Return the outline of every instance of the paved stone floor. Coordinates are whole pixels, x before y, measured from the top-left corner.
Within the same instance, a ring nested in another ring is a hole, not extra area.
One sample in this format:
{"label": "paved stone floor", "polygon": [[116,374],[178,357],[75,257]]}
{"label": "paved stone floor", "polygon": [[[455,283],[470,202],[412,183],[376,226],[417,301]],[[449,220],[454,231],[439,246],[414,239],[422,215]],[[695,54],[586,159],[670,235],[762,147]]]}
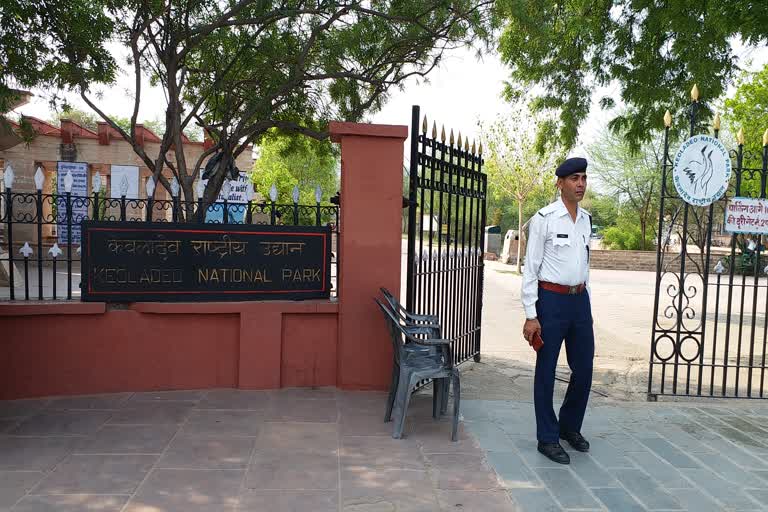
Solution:
{"label": "paved stone floor", "polygon": [[571,465],[564,466],[551,462],[537,453],[534,443],[535,429],[532,404],[523,402],[473,400],[461,404],[466,428],[476,436],[501,484],[520,509],[536,511],[591,510],[631,511],[670,510],[704,512],[715,511],[768,510],[768,407],[758,404],[724,402],[630,404],[621,402],[591,406],[582,431],[592,444],[590,454],[582,454],[563,444],[571,456]]}
{"label": "paved stone floor", "polygon": [[392,440],[390,424],[383,423],[385,393],[349,393],[323,388],[319,390],[245,391],[229,390],[134,393],[40,400],[0,401],[0,511],[167,512],[221,511],[318,512],[336,511],[363,512],[469,510],[507,510],[511,503],[474,439],[462,429],[459,443],[450,443],[450,421],[445,417],[436,423],[431,417],[431,396],[414,396],[406,429],[408,439]]}
{"label": "paved stone floor", "polygon": [[450,419],[432,420],[430,394],[418,394],[413,398],[404,440],[391,440],[391,424],[382,423],[385,394],[296,389],[270,392],[227,390],[136,393],[0,402],[0,511],[194,512],[198,511],[343,512],[391,512],[601,510],[621,511],[668,510],[714,511],[768,510],[768,407],[748,402],[656,403],[599,402],[592,406],[583,430],[593,445],[590,454],[573,453],[570,467],[551,463],[535,451],[532,404],[520,401],[464,400],[459,443],[450,443]]}

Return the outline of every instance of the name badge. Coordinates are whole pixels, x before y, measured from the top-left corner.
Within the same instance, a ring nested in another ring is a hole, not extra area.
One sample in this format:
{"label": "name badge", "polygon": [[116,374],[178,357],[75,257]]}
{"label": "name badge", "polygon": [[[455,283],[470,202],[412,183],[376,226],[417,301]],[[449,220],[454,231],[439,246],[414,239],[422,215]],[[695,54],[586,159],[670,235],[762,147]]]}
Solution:
{"label": "name badge", "polygon": [[567,239],[568,238],[568,234],[556,234],[557,238],[561,238],[559,239],[565,238]]}

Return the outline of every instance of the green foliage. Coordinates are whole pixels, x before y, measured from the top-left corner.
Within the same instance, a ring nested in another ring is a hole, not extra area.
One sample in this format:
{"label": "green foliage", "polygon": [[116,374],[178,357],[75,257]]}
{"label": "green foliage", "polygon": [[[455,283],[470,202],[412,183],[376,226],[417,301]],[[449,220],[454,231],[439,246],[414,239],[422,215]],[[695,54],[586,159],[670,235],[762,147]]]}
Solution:
{"label": "green foliage", "polygon": [[337,191],[339,185],[338,158],[330,141],[321,141],[290,134],[283,134],[273,130],[264,139],[260,148],[260,155],[255,163],[251,176],[257,191],[268,199],[271,185],[276,184],[278,192],[278,203],[292,203],[292,189],[297,184],[300,190],[299,204],[315,204],[315,187],[320,184],[325,204]]}
{"label": "green foliage", "polygon": [[619,217],[620,203],[616,195],[610,194],[600,194],[592,189],[588,189],[580,205],[592,214],[593,226],[602,228],[615,225]]}
{"label": "green foliage", "polygon": [[[760,249],[761,253],[760,258],[761,262],[758,262],[757,246],[753,251],[749,249],[747,241],[743,234],[736,237],[737,250],[734,259],[736,263],[734,270],[734,274],[741,275],[754,275],[757,262],[757,273],[760,274],[765,265],[765,244]],[[725,256],[722,260],[726,268],[730,268],[731,264],[731,254]]]}
{"label": "green foliage", "polygon": [[[566,147],[572,147],[577,139],[579,125],[587,118],[593,93],[599,87],[616,84],[620,87],[619,97],[629,108],[615,115],[609,126],[627,137],[633,149],[638,149],[641,143],[653,140],[653,131],[660,128],[665,110],[681,114],[689,101],[689,90],[697,83],[703,99],[700,121],[706,123],[711,112],[709,102],[720,97],[738,69],[731,41],[741,39],[748,47],[765,43],[768,20],[768,3],[745,0],[651,2],[643,0],[497,0],[496,12],[503,29],[499,44],[500,55],[511,68],[512,81],[507,86],[506,97],[512,98],[535,85],[541,91],[534,105],[536,109],[559,112],[558,128],[561,140]],[[685,131],[687,119],[678,114],[675,131]],[[607,97],[599,101],[604,108],[611,108],[617,98]]]}
{"label": "green foliage", "polygon": [[49,120],[49,122],[55,126],[59,126],[62,119],[68,119],[83,127],[93,131],[97,130],[99,118],[94,113],[70,107],[66,107],[60,111],[55,112]]}
{"label": "green foliage", "polygon": [[69,88],[82,82],[95,83],[111,83],[115,77],[117,66],[114,58],[106,46],[114,33],[116,19],[112,16],[120,2],[116,0],[93,0],[39,1],[20,0],[0,2],[0,49],[0,113],[5,112],[17,96],[13,88],[47,88],[53,92]]}
{"label": "green foliage", "polygon": [[[26,86],[49,86],[53,92],[73,89],[95,111],[130,138],[130,133],[98,104],[103,102],[96,84],[113,82],[116,69],[114,57],[105,48],[106,41],[122,47],[114,52],[130,56],[123,63],[132,83],[159,85],[167,100],[163,113],[158,113],[168,134],[155,155],[150,155],[140,144],[134,144],[134,151],[159,178],[172,143],[176,145],[174,166],[185,198],[193,195],[192,183],[203,161],[186,161],[181,134],[196,138],[201,134],[188,131],[196,124],[207,130],[215,143],[211,151],[223,154],[218,168],[213,171],[203,198],[208,203],[217,195],[229,164],[253,144],[260,145],[272,128],[325,140],[328,120],[358,121],[381,108],[389,92],[409,78],[423,78],[437,66],[446,50],[490,39],[491,0],[386,0],[371,2],[325,1],[321,2],[253,0],[206,2],[198,0],[131,2],[116,0],[29,1],[1,3],[0,98],[11,82]],[[138,112],[148,95],[130,90]],[[169,187],[168,180],[160,179],[162,186]]]}
{"label": "green foliage", "polygon": [[[733,97],[725,100],[725,120],[730,131],[733,135],[743,128],[745,137],[743,166],[749,168],[761,168],[763,147],[762,140],[763,133],[768,129],[768,65],[756,73],[745,73],[740,76],[736,84],[736,91]],[[745,174],[741,186],[740,195],[756,197],[760,197],[760,179],[759,175],[751,177]]]}
{"label": "green foliage", "polygon": [[[606,128],[596,142],[589,147],[590,169],[601,185],[613,199],[613,204],[600,204],[609,209],[599,214],[614,215],[613,222],[598,225],[609,225],[619,221],[622,229],[610,231],[618,246],[633,245],[642,250],[652,249],[658,215],[661,178],[661,156],[659,148],[652,144],[643,144],[636,150],[623,138]],[[638,243],[630,242],[636,232],[640,233]]]}
{"label": "green foliage", "polygon": [[638,225],[626,219],[623,219],[616,225],[605,228],[602,232],[603,236],[603,243],[607,248],[617,250],[641,250],[643,247],[642,234]]}

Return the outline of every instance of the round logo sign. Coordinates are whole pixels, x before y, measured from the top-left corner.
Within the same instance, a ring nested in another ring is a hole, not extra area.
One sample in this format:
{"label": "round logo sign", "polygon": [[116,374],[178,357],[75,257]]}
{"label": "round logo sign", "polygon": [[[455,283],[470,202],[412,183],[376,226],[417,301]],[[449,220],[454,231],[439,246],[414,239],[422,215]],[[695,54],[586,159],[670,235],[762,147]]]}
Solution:
{"label": "round logo sign", "polygon": [[681,198],[690,204],[698,206],[706,206],[719,199],[726,192],[731,174],[731,161],[727,150],[719,139],[706,135],[697,135],[690,138],[682,144],[674,159],[673,176],[675,187]]}

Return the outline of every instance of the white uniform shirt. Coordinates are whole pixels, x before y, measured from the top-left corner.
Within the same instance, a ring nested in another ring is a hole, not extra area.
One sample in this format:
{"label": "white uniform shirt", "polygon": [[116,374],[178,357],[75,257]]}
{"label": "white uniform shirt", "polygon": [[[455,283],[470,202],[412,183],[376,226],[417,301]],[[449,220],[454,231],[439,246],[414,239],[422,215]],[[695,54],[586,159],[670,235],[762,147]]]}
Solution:
{"label": "white uniform shirt", "polygon": [[589,274],[589,244],[591,233],[591,218],[588,212],[579,208],[574,222],[562,200],[557,201],[541,209],[530,221],[522,283],[521,298],[527,319],[537,318],[536,303],[538,299],[538,280],[569,286],[573,286],[586,283],[589,292],[588,280]]}

